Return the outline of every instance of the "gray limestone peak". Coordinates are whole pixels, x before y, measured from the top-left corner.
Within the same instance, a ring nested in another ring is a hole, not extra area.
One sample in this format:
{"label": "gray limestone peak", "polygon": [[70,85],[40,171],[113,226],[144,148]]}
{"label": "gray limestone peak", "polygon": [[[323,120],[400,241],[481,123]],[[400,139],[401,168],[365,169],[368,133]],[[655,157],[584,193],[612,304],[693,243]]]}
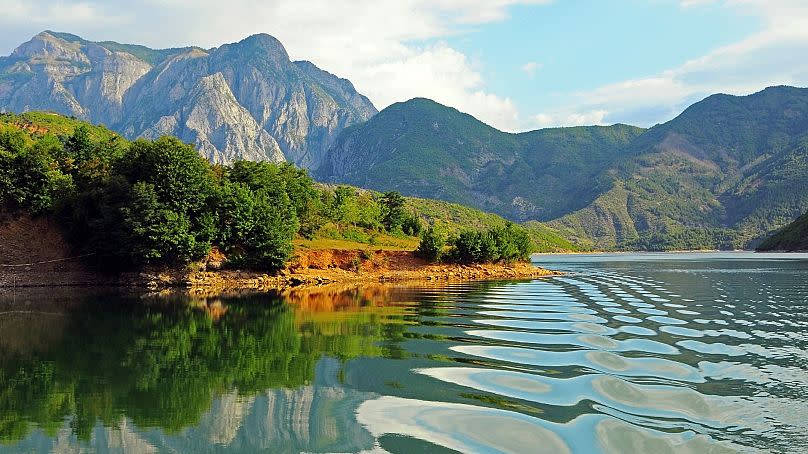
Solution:
{"label": "gray limestone peak", "polygon": [[317,167],[336,137],[345,127],[366,121],[378,112],[371,102],[356,91],[351,83],[318,68],[309,62],[292,62],[282,43],[270,35],[260,34],[207,51],[197,48],[155,50],[141,46],[108,42],[91,42],[71,34],[45,31],[20,46],[9,56],[0,58],[0,111],[49,110],[105,125],[129,138],[174,135],[197,146],[201,154],[214,162],[227,164],[239,159],[276,161],[287,160],[306,167]]}

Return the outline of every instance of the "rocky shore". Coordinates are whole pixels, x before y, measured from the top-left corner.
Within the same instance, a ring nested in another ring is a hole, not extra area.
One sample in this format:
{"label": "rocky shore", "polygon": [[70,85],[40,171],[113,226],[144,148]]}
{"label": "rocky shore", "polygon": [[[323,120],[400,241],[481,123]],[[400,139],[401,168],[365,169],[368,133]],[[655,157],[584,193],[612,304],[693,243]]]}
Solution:
{"label": "rocky shore", "polygon": [[295,255],[286,268],[276,274],[226,269],[226,258],[214,249],[205,260],[180,269],[146,269],[133,273],[107,273],[87,266],[83,257],[73,253],[51,220],[22,217],[0,221],[0,243],[8,246],[0,258],[0,288],[29,287],[61,287],[74,286],[91,287],[110,286],[152,289],[183,288],[195,294],[211,294],[235,290],[265,290],[322,286],[330,284],[349,284],[421,281],[443,282],[477,280],[527,279],[559,274],[527,263],[470,265],[448,264],[431,264],[415,256],[412,251],[324,249],[297,248]]}
{"label": "rocky shore", "polygon": [[203,294],[242,290],[272,290],[341,284],[388,283],[415,281],[445,282],[479,280],[529,279],[562,274],[559,272],[545,269],[529,263],[463,265],[455,264],[430,264],[418,259],[411,251],[377,251],[373,252],[354,250],[301,250],[287,268],[274,275],[248,271],[210,269],[202,264],[199,270],[179,272],[168,270],[139,273],[135,284],[153,290],[175,287],[185,287],[190,293]]}

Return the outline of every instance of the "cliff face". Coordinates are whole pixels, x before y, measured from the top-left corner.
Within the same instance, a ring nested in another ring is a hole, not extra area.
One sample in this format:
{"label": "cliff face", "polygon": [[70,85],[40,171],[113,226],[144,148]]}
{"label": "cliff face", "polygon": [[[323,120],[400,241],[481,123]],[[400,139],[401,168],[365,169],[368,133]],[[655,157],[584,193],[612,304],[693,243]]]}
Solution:
{"label": "cliff face", "polygon": [[207,51],[196,48],[158,50],[109,42],[97,43],[64,33],[42,32],[16,49],[9,57],[0,58],[0,110],[18,112],[33,110],[50,110],[109,126],[129,138],[175,135],[198,146],[200,153],[215,162],[229,163],[237,159],[280,161],[287,160],[306,167],[317,167],[336,137],[345,127],[365,121],[377,112],[368,99],[357,92],[350,82],[321,70],[309,62],[292,62],[281,43],[270,35],[257,35]]}

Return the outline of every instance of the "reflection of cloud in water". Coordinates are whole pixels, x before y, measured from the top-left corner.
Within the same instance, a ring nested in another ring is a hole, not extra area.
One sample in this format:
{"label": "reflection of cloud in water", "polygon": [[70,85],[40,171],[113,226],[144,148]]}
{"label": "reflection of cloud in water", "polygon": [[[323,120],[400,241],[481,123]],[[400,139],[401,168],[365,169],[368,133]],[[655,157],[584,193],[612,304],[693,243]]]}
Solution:
{"label": "reflection of cloud in water", "polygon": [[357,420],[377,438],[387,434],[397,434],[415,438],[462,452],[546,453],[597,452],[710,453],[735,452],[735,446],[727,442],[718,442],[705,435],[696,435],[691,432],[674,434],[642,428],[608,416],[596,415],[579,416],[567,424],[555,423],[509,411],[455,403],[434,402],[386,396],[364,402],[357,410]]}
{"label": "reflection of cloud in water", "polygon": [[415,372],[443,381],[510,398],[516,398],[552,406],[574,406],[585,400],[590,400],[622,412],[630,419],[630,414],[640,417],[682,419],[711,428],[727,428],[735,426],[739,420],[745,421],[747,425],[761,431],[766,430],[766,422],[758,417],[760,412],[741,403],[740,398],[711,396],[705,395],[689,388],[662,385],[640,384],[610,376],[589,374],[570,378],[557,378],[520,372],[466,367],[440,367],[425,369],[416,369]]}
{"label": "reflection of cloud in water", "polygon": [[543,427],[536,419],[517,413],[462,404],[430,402],[385,396],[377,399],[366,401],[357,409],[357,420],[375,436],[380,437],[386,434],[396,434],[409,436],[463,452],[480,452],[489,450],[518,453],[527,449],[535,453],[554,453],[561,454],[571,452],[570,448],[558,435]]}

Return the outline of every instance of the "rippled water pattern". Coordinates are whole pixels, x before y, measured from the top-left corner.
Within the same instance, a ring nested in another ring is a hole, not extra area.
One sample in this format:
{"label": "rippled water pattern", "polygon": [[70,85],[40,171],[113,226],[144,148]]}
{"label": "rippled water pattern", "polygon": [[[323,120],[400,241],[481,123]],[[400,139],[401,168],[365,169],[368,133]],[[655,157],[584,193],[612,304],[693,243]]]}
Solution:
{"label": "rippled water pattern", "polygon": [[[117,427],[99,422],[88,440],[68,436],[69,420],[56,436],[40,430],[16,444],[0,445],[0,451],[31,451],[58,446],[120,452],[122,444],[139,447],[135,452],[257,452],[498,452],[553,453],[808,452],[808,257],[742,254],[540,257],[543,266],[568,271],[565,276],[527,282],[476,283],[404,290],[388,299],[384,315],[371,320],[381,328],[373,346],[361,348],[357,356],[342,355],[329,346],[304,384],[289,384],[259,392],[230,391],[217,394],[198,422],[180,430],[159,427],[136,427],[124,410]],[[349,311],[322,324],[316,314],[295,312],[294,325],[313,346],[337,332],[364,333],[370,324],[347,330],[353,316]]]}
{"label": "rippled water pattern", "polygon": [[601,257],[554,258],[547,266],[564,268],[571,274],[544,281],[501,285],[482,292],[443,291],[434,295],[442,315],[421,318],[420,334],[444,336],[451,360],[457,364],[415,368],[415,372],[434,379],[426,386],[457,385],[480,401],[510,411],[499,413],[466,406],[390,400],[378,405],[388,409],[378,416],[378,426],[401,424],[398,429],[432,427],[428,440],[443,432],[464,434],[452,448],[471,451],[508,447],[517,453],[530,443],[549,452],[704,452],[763,451],[808,452],[808,264],[804,261],[766,261],[747,255],[678,256],[672,261],[658,256],[644,257],[640,262],[622,259],[612,262]]}

